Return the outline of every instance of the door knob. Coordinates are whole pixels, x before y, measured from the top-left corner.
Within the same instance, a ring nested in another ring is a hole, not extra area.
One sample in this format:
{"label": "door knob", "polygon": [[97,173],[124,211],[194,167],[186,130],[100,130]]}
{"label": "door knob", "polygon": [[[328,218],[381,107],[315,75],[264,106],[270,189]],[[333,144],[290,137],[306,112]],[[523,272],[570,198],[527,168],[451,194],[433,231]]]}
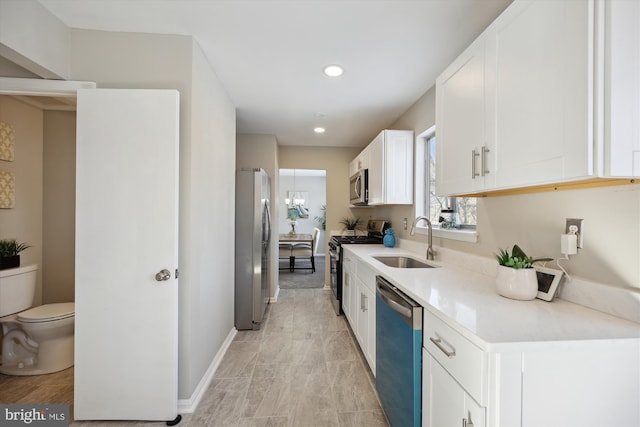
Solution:
{"label": "door knob", "polygon": [[171,278],[171,274],[169,270],[165,269],[163,269],[155,275],[155,276],[156,281],[166,281],[170,279]]}

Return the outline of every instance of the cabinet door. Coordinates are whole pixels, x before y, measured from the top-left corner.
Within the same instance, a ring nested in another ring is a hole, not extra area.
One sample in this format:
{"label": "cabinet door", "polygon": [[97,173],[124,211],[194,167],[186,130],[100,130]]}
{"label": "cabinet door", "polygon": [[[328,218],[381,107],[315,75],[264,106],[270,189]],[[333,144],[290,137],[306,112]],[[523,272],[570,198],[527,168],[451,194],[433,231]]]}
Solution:
{"label": "cabinet door", "polygon": [[358,163],[359,169],[369,169],[370,167],[370,156],[368,147],[365,147],[359,155],[358,158]]}
{"label": "cabinet door", "polygon": [[352,327],[352,329],[355,329],[355,323],[353,302],[354,286],[353,261],[349,258],[345,257],[343,261],[342,294],[342,305],[344,313]]}
{"label": "cabinet door", "polygon": [[385,177],[383,185],[384,201],[387,204],[413,204],[413,132],[402,130],[385,130],[385,136],[384,165]]}
{"label": "cabinet door", "polygon": [[385,145],[384,130],[368,145],[369,163],[368,185],[369,193],[369,204],[373,205],[385,203],[384,184],[386,178],[384,157],[385,149]]}
{"label": "cabinet door", "polygon": [[481,36],[459,57],[447,69],[436,81],[436,118],[437,140],[437,176],[436,187],[438,195],[449,195],[469,193],[486,186],[483,175],[490,176],[480,169],[490,170],[488,163],[493,151],[485,152],[485,168],[479,163],[483,154],[480,147],[492,145],[492,141],[487,141],[486,128],[485,53],[485,37]]}
{"label": "cabinet door", "polygon": [[462,426],[462,422],[464,411],[464,403],[465,395],[464,391],[457,383],[436,360],[431,357],[427,351],[423,349],[423,394],[422,427]]}
{"label": "cabinet door", "polygon": [[618,177],[640,177],[640,1],[613,1],[605,3],[605,24],[607,28],[605,35],[605,68],[606,72],[605,97],[608,101],[604,110],[605,150],[604,154],[605,164],[604,172],[607,176]]}
{"label": "cabinet door", "polygon": [[494,22],[495,32],[496,76],[495,85],[497,165],[497,187],[512,187],[568,180],[588,176],[593,173],[593,131],[591,118],[593,113],[593,1],[560,0],[556,1],[538,1],[514,3]]}
{"label": "cabinet door", "polygon": [[357,320],[356,335],[360,345],[361,349],[365,355],[368,347],[369,337],[369,320],[367,316],[367,289],[358,278],[356,281],[357,294],[356,309],[357,315],[356,313]]}
{"label": "cabinet door", "polygon": [[359,160],[359,158],[357,157],[349,163],[349,177],[353,176],[358,170]]}
{"label": "cabinet door", "polygon": [[423,348],[423,390],[422,427],[464,426],[485,427],[486,410],[472,399],[454,379],[427,351]]}
{"label": "cabinet door", "polygon": [[366,313],[368,325],[368,340],[366,353],[369,364],[374,377],[376,376],[376,303],[375,292],[368,288],[366,290]]}

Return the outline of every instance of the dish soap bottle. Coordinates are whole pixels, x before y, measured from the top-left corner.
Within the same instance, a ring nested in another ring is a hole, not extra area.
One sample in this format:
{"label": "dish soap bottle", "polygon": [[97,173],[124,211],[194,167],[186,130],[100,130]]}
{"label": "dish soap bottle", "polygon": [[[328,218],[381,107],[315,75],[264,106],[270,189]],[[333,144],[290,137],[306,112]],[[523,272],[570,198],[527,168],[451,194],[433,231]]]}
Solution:
{"label": "dish soap bottle", "polygon": [[383,242],[384,246],[389,247],[391,248],[395,246],[396,240],[394,234],[394,230],[390,228],[387,228],[385,232],[385,237],[384,235]]}

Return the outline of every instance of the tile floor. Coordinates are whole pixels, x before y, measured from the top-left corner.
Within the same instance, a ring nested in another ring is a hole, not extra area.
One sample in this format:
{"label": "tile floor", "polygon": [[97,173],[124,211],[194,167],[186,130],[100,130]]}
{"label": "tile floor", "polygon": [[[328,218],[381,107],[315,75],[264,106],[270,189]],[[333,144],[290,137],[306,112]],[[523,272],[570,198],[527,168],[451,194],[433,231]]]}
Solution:
{"label": "tile floor", "polygon": [[[377,397],[371,373],[352,336],[344,316],[336,316],[329,302],[327,289],[282,289],[278,302],[270,305],[265,323],[260,331],[242,331],[238,332],[195,413],[185,414],[179,426],[188,427],[212,426],[291,427],[332,426],[367,427],[388,426]],[[165,425],[163,423],[77,422],[77,426]],[[6,383],[0,374],[0,403],[10,403],[4,399],[18,386]],[[72,389],[72,369],[56,375],[66,376]],[[22,399],[23,403],[38,403]]]}

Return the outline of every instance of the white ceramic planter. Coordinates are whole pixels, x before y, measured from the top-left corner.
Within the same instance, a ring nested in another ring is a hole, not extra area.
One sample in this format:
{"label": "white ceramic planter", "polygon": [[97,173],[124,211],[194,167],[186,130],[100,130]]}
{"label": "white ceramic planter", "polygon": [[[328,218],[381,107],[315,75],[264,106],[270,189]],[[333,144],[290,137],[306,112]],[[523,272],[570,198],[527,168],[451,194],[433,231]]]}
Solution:
{"label": "white ceramic planter", "polygon": [[496,277],[496,289],[498,294],[511,299],[522,300],[531,300],[536,298],[538,289],[537,277],[535,269],[531,268],[525,269],[516,269],[499,265]]}

